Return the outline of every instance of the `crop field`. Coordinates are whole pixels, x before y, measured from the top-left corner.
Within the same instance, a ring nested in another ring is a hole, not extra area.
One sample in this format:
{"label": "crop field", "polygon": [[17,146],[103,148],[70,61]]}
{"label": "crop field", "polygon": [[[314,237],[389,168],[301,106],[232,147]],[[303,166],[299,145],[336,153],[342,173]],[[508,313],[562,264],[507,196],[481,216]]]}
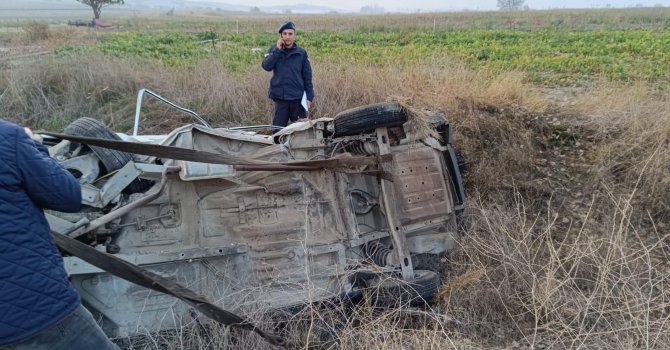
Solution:
{"label": "crop field", "polygon": [[[549,85],[571,85],[599,78],[622,81],[644,81],[668,83],[670,68],[670,34],[646,29],[634,30],[609,30],[605,31],[551,30],[524,31],[498,29],[494,30],[464,30],[429,33],[418,31],[392,32],[308,32],[301,35],[300,44],[309,49],[314,62],[325,62],[365,64],[395,64],[401,66],[412,64],[433,62],[440,59],[449,59],[464,62],[472,69],[484,69],[499,72],[517,70],[526,73],[529,81]],[[85,49],[112,56],[146,58],[160,60],[170,65],[192,64],[207,58],[220,60],[225,67],[233,71],[255,67],[266,51],[267,43],[273,41],[274,35],[267,33],[257,35],[219,34],[213,28],[209,31],[190,34],[175,33],[133,33],[111,34],[105,36],[100,44]],[[213,40],[214,46],[207,45],[206,40]]]}
{"label": "crop field", "polygon": [[[470,223],[454,250],[442,259],[443,287],[428,307],[378,311],[364,305],[344,310],[309,310],[285,330],[298,348],[359,349],[457,349],[670,348],[670,260],[670,8],[637,8],[631,9],[445,13],[367,16],[332,15],[290,15],[297,25],[297,43],[309,52],[314,72],[316,98],[309,118],[330,117],[345,109],[390,100],[445,114],[454,125],[455,143],[463,157]],[[94,29],[67,26],[64,18],[0,22],[0,100],[3,118],[39,129],[59,132],[78,117],[93,116],[121,133],[131,131],[137,91],[145,87],[199,114],[217,126],[270,123],[273,103],[266,97],[270,75],[259,67],[264,54],[276,39],[275,27],[288,16],[229,14],[216,12],[167,15],[114,15],[112,28]],[[194,333],[147,334],[144,342],[118,340],[129,347],[141,349],[256,348],[266,346],[249,336],[212,327],[205,337]],[[163,133],[192,119],[148,100],[143,105],[142,133]]]}
{"label": "crop field", "polygon": [[[469,14],[472,26],[468,27],[465,19],[440,16],[410,18],[390,15],[370,20],[360,19],[356,22],[337,17],[305,18],[305,31],[301,32],[300,44],[309,49],[312,59],[317,62],[346,62],[366,64],[392,63],[402,65],[429,62],[445,58],[465,62],[471,69],[486,69],[498,72],[513,70],[523,71],[531,82],[552,85],[571,85],[597,78],[626,81],[643,80],[654,82],[667,82],[670,60],[669,13],[665,8],[651,12],[642,12],[635,18],[633,9],[626,19],[625,12],[603,12],[601,18],[591,13],[582,16],[582,23],[578,13],[555,13],[552,18],[540,13],[534,22],[529,14],[522,14],[520,18],[492,17],[488,22]],[[136,57],[161,60],[170,66],[192,64],[207,58],[218,58],[226,67],[234,71],[257,65],[259,59],[273,40],[273,30],[255,17],[240,17],[236,19],[206,17],[203,21],[183,20],[159,21],[151,18],[141,25],[142,20],[117,19],[120,27],[129,29],[99,35],[99,43],[82,47],[74,45],[62,48],[59,53],[87,51],[100,52],[106,55],[131,58]],[[615,24],[612,16],[619,13],[621,23]],[[208,39],[217,43],[213,46],[204,44]]]}

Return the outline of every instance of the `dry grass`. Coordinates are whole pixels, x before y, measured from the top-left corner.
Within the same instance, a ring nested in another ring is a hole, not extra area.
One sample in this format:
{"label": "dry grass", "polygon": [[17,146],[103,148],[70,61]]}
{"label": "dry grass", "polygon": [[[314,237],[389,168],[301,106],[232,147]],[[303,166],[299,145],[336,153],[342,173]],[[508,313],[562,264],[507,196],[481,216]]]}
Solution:
{"label": "dry grass", "polygon": [[[476,345],[448,329],[453,322],[450,318],[432,311],[404,308],[383,310],[365,306],[361,307],[344,306],[340,305],[328,310],[305,309],[295,314],[270,317],[263,315],[264,327],[268,327],[283,335],[289,344],[288,349],[446,349],[477,349]],[[133,349],[277,349],[252,334],[224,328],[210,322],[206,322],[172,331],[150,334],[115,340],[122,347]]]}
{"label": "dry grass", "polygon": [[24,25],[23,29],[25,33],[27,41],[31,41],[46,40],[51,36],[49,29],[49,24],[47,23],[34,21]]}
{"label": "dry grass", "polygon": [[[20,64],[5,72],[0,83],[6,90],[2,97],[9,119],[38,128],[59,129],[78,117],[91,116],[101,119],[119,131],[129,131],[135,106],[135,94],[142,88],[147,88],[180,105],[195,111],[217,125],[262,124],[270,122],[273,106],[267,95],[267,86],[270,76],[259,68],[235,75],[227,71],[219,61],[205,61],[196,66],[179,69],[165,66],[155,61],[131,61],[89,54],[85,54],[78,58],[54,58]],[[461,112],[464,107],[471,111],[484,107],[499,110],[531,107],[538,110],[537,96],[530,94],[516,72],[497,75],[471,72],[461,66],[449,68],[435,64],[398,68],[390,64],[376,67],[361,65],[330,64],[326,62],[315,62],[317,96],[310,117],[333,116],[342,110],[376,102],[400,100],[418,108],[431,110],[449,115]],[[158,103],[147,101],[143,110],[149,132],[164,132],[179,124],[190,122],[189,117],[164,108]]]}
{"label": "dry grass", "polygon": [[[426,305],[419,307],[411,307],[406,303],[401,302],[394,308],[378,308],[364,301],[360,303],[347,302],[310,304],[285,310],[271,310],[258,305],[237,305],[242,308],[236,310],[255,322],[261,328],[282,336],[288,344],[287,349],[439,349],[448,348],[471,349],[478,348],[455,329],[460,325],[457,321]],[[175,329],[158,333],[144,332],[129,338],[116,338],[116,342],[125,348],[138,349],[276,349],[251,332],[225,328],[205,318],[201,318],[196,321],[175,322],[182,325]],[[257,293],[263,287],[249,291]]]}
{"label": "dry grass", "polygon": [[[631,226],[633,211],[631,205],[633,196],[612,198],[606,204],[612,212],[597,225],[604,228],[596,232],[586,223],[574,225],[564,224],[559,213],[551,209],[544,213],[534,212],[532,203],[517,192],[513,200],[495,203],[477,203],[471,212],[474,216],[475,228],[460,244],[450,263],[452,279],[444,287],[443,298],[444,312],[464,323],[465,332],[473,338],[489,344],[511,344],[511,340],[533,347],[562,348],[666,348],[670,339],[668,327],[670,293],[662,287],[669,281],[665,237],[652,244],[640,234],[641,227]],[[593,197],[594,202],[607,199]]]}
{"label": "dry grass", "polygon": [[594,142],[598,142],[598,148],[593,154],[594,167],[592,171],[593,181],[624,185],[631,191],[635,185],[637,196],[634,202],[642,210],[646,211],[650,217],[658,221],[667,222],[669,217],[668,198],[670,198],[670,155],[667,151],[670,140],[670,94],[665,90],[660,90],[642,83],[627,86],[605,86],[591,93],[578,97],[569,112],[583,116],[585,126],[593,130],[589,137]]}
{"label": "dry grass", "polygon": [[6,33],[0,32],[0,41],[3,47],[10,52],[10,57],[24,57],[32,53],[39,52],[48,52],[52,53],[57,50],[67,46],[90,45],[97,43],[100,32],[86,28],[82,28],[65,26],[52,26],[48,22],[30,21],[25,23],[18,29],[16,33]]}
{"label": "dry grass", "polygon": [[473,228],[461,241],[445,266],[449,277],[441,292],[442,311],[462,322],[464,334],[483,345],[527,346],[531,348],[667,348],[670,344],[668,327],[670,294],[664,288],[668,278],[668,181],[670,162],[667,154],[670,112],[667,92],[642,84],[628,86],[601,86],[592,93],[579,96],[562,109],[550,106],[544,116],[515,111],[478,110],[459,120],[464,153],[470,166],[467,176]]}

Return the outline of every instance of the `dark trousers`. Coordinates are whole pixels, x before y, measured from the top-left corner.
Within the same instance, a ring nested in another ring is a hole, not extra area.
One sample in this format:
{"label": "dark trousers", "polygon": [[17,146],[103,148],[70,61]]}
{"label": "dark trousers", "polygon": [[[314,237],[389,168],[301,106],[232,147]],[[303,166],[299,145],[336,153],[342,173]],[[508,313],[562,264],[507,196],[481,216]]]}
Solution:
{"label": "dark trousers", "polygon": [[[286,127],[289,121],[294,122],[302,118],[306,118],[306,112],[301,104],[301,100],[284,100],[274,99],[275,106],[275,110],[272,125],[280,127]],[[276,129],[273,131],[277,131],[280,129]]]}
{"label": "dark trousers", "polygon": [[55,350],[59,349],[76,350],[119,350],[118,346],[110,341],[102,330],[98,325],[90,312],[80,304],[76,310],[71,314],[47,329],[17,343],[6,345],[0,345],[0,349],[7,350]]}

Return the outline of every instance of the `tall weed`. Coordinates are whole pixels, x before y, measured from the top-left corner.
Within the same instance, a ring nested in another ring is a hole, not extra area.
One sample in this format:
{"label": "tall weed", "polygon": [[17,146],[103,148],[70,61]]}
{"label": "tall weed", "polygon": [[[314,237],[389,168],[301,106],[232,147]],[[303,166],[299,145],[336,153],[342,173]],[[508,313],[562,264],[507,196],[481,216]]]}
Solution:
{"label": "tall weed", "polygon": [[[597,224],[567,224],[559,212],[550,207],[545,213],[537,212],[532,200],[515,191],[514,197],[493,202],[472,202],[473,230],[461,240],[458,248],[449,261],[449,278],[441,294],[444,312],[462,322],[466,333],[485,343],[511,345],[511,341],[534,348],[666,348],[670,339],[668,329],[668,291],[663,287],[668,281],[665,241],[650,243],[639,236],[640,227],[631,225],[633,192],[626,196],[592,198],[592,205],[597,202],[610,210],[609,215],[599,218]],[[467,283],[457,283],[472,275]],[[589,210],[584,214],[588,217],[593,213]]]}

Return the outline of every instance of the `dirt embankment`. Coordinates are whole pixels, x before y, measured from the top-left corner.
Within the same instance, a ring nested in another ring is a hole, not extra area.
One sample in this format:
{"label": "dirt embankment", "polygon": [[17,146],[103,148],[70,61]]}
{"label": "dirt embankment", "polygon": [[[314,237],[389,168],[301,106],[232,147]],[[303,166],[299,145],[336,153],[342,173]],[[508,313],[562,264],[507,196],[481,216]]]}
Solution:
{"label": "dirt embankment", "polygon": [[458,139],[466,161],[466,176],[472,227],[461,239],[458,248],[444,260],[445,283],[438,298],[438,309],[461,322],[456,334],[483,345],[519,348],[623,347],[667,347],[670,340],[665,325],[670,294],[661,287],[668,281],[668,213],[666,204],[670,198],[670,163],[665,151],[668,147],[668,97],[656,91],[637,86],[636,98],[626,98],[622,91],[609,87],[589,95],[579,91],[551,91],[546,96],[551,105],[542,113],[530,113],[522,108],[500,108],[484,106],[475,112],[458,117]]}

